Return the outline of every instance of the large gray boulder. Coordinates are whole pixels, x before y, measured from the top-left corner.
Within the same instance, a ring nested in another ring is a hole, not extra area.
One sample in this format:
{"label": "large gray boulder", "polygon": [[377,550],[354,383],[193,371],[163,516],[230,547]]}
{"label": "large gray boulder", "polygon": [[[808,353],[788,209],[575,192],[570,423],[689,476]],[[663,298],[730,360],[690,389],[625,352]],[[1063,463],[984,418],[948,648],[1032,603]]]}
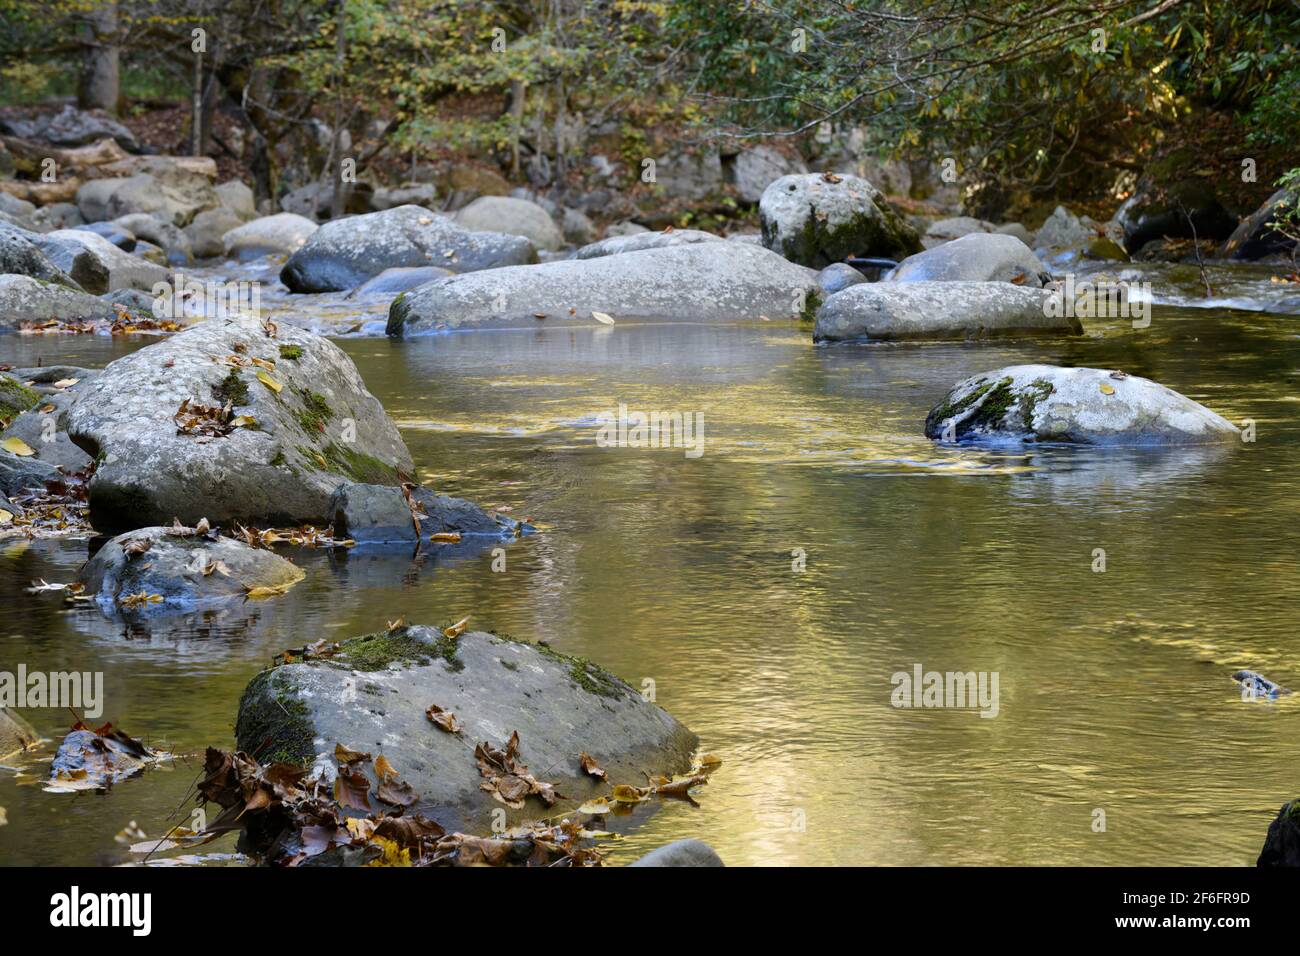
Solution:
{"label": "large gray boulder", "polygon": [[759,211],[764,245],[794,262],[818,269],[851,256],[901,258],[920,251],[922,247],[915,231],[888,203],[881,192],[866,180],[858,177],[809,174],[785,176],[768,186],[760,200]]}
{"label": "large gray boulder", "polygon": [[401,206],[393,209],[331,221],[320,227],[290,259],[281,272],[281,279],[292,292],[317,292],[349,290],[390,267],[434,265],[460,273],[535,262],[537,254],[528,238],[490,232],[471,232],[446,216],[415,206]]}
{"label": "large gray boulder", "polygon": [[615,319],[651,319],[692,322],[722,322],[761,318],[787,318],[816,307],[816,273],[791,263],[762,248],[727,242],[704,242],[582,260],[562,260],[539,265],[498,269],[435,281],[396,298],[390,308],[387,332],[392,335],[474,328],[535,328],[557,323],[566,327],[597,324],[596,311]]}
{"label": "large gray boulder", "polygon": [[109,291],[110,276],[107,266],[102,259],[78,241],[58,237],[51,233],[44,234],[34,233],[30,237],[33,242],[49,259],[53,264],[73,279],[80,289],[93,295],[100,295]]}
{"label": "large gray boulder", "polygon": [[37,209],[31,218],[35,231],[42,232],[48,232],[57,229],[74,228],[84,224],[84,220],[78,208],[75,204],[67,202],[55,202]]}
{"label": "large gray boulder", "polygon": [[[386,757],[420,798],[406,813],[420,813],[452,831],[488,832],[496,810],[505,810],[509,824],[565,812],[592,798],[609,795],[611,784],[645,785],[644,773],[669,775],[688,770],[697,737],[623,681],[581,659],[563,656],[542,645],[527,644],[481,632],[470,632],[453,639],[430,627],[412,626],[347,641],[336,655],[280,666],[254,677],[240,703],[236,734],[239,748],[261,761],[286,760],[328,766],[336,745]],[[518,733],[517,759],[539,783],[553,784],[559,796],[552,807],[535,795],[524,796],[522,808],[508,808],[486,791],[473,749],[479,742],[504,751],[514,733]],[[462,731],[454,734],[435,725],[426,714],[432,705],[453,713]],[[579,754],[588,753],[608,774],[604,782],[582,772]]]}
{"label": "large gray boulder", "polygon": [[549,213],[538,204],[525,199],[499,196],[484,196],[476,199],[454,214],[455,221],[466,229],[475,232],[492,232],[527,237],[538,250],[558,250],[565,245],[563,234]]}
{"label": "large gray boulder", "polygon": [[112,220],[128,214],[146,213],[177,226],[186,226],[199,212],[219,207],[220,200],[210,180],[205,176],[179,165],[165,162],[166,157],[156,157],[142,165],[141,170],[132,176],[92,180],[82,185],[77,192],[77,204],[86,221]]}
{"label": "large gray boulder", "polygon": [[851,339],[886,340],[972,338],[1042,334],[1082,334],[1082,327],[1077,317],[1051,316],[1046,305],[1051,293],[1041,289],[1021,287],[1007,282],[919,281],[900,283],[875,283],[856,285],[830,296],[818,311],[813,336],[816,341],[835,341]]}
{"label": "large gray boulder", "polygon": [[1058,205],[1037,232],[1034,247],[1047,250],[1059,250],[1085,246],[1098,237],[1098,232],[1091,224],[1090,220],[1086,221],[1077,216],[1064,206]]}
{"label": "large gray boulder", "polygon": [[818,284],[824,296],[830,296],[854,285],[862,284],[868,281],[866,276],[861,271],[846,263],[834,263],[821,270],[818,276]]}
{"label": "large gray boulder", "polygon": [[82,292],[80,285],[64,270],[52,262],[48,256],[37,243],[42,235],[5,223],[0,223],[0,273],[22,275]]}
{"label": "large gray boulder", "polygon": [[173,265],[186,265],[193,260],[193,249],[187,232],[172,223],[144,213],[132,213],[117,218],[112,222],[122,229],[131,233],[138,239],[152,243],[165,251],[169,263]]}
{"label": "large gray boulder", "polygon": [[679,230],[635,233],[627,235],[613,236],[591,243],[580,248],[572,256],[576,259],[591,259],[631,252],[704,242],[720,241],[722,237],[700,230],[683,229]]}
{"label": "large gray boulder", "polygon": [[81,110],[68,103],[58,114],[43,114],[30,119],[10,120],[0,125],[5,131],[22,138],[43,140],[57,146],[72,147],[82,146],[106,138],[113,138],[123,149],[133,153],[139,152],[140,148],[138,141],[127,127],[101,110]]}
{"label": "large gray boulder", "polygon": [[[126,252],[99,233],[85,229],[55,230],[45,235],[45,242],[74,243],[97,260],[103,273],[107,277],[104,292],[111,292],[121,289],[135,289],[150,293],[156,284],[169,281],[170,273],[166,267],[148,261],[135,254]],[[136,242],[137,249],[144,244]]]}
{"label": "large gray boulder", "polygon": [[[1269,825],[1264,843],[1256,863],[1256,867],[1300,867],[1300,798],[1282,805],[1273,821]],[[0,747],[0,756],[4,748]]]}
{"label": "large gray boulder", "polygon": [[[414,469],[404,442],[346,354],[320,335],[282,325],[273,339],[256,319],[210,319],[109,364],[83,391],[67,415],[70,438],[100,461],[89,487],[90,520],[99,531],[110,531],[171,522],[174,516],[191,525],[204,517],[219,525],[239,520],[256,524],[328,523],[330,498],[344,480],[396,485]],[[231,429],[203,426],[185,432],[186,418],[177,414],[183,402],[205,406],[230,405],[233,418],[252,418]],[[253,359],[272,365],[271,370],[251,363]]]}
{"label": "large gray boulder", "polygon": [[433,183],[407,183],[394,187],[381,187],[375,189],[370,199],[371,208],[376,212],[405,205],[413,205],[431,207],[437,198],[437,186]]}
{"label": "large gray boulder", "polygon": [[44,322],[55,320],[79,322],[111,321],[116,317],[112,306],[99,298],[23,275],[0,274],[0,329],[17,329],[27,322]]}
{"label": "large gray boulder", "polygon": [[700,200],[718,192],[724,184],[724,175],[720,154],[712,149],[693,152],[677,149],[657,161],[655,182],[660,191],[669,199]]}
{"label": "large gray boulder", "polygon": [[222,208],[228,210],[242,221],[249,221],[257,217],[255,197],[253,191],[240,180],[231,180],[213,187]]}
{"label": "large gray boulder", "polygon": [[259,594],[281,593],[303,578],[303,572],[290,561],[271,551],[211,532],[197,535],[196,529],[155,526],[130,531],[108,540],[80,569],[77,579],[104,610],[121,610],[127,597],[144,594],[150,598],[139,610],[187,610]]}
{"label": "large gray boulder", "polygon": [[457,274],[450,270],[431,266],[422,267],[397,267],[385,270],[351,291],[346,298],[367,299],[391,299],[397,295],[437,279],[445,278]]}
{"label": "large gray boulder", "polygon": [[949,241],[903,260],[885,279],[890,282],[943,281],[1010,282],[1040,289],[1052,279],[1049,270],[1022,241],[1011,235],[976,232]]}
{"label": "large gray boulder", "polygon": [[924,429],[928,438],[1071,442],[1089,444],[1184,444],[1239,440],[1240,431],[1225,419],[1196,402],[1152,380],[1107,370],[1034,364],[1007,367],[970,377],[954,386],[942,402],[929,413]]}
{"label": "large gray boulder", "polygon": [[993,233],[998,228],[992,223],[967,216],[958,216],[935,221],[928,226],[922,240],[923,245],[928,249],[972,234]]}
{"label": "large gray boulder", "polygon": [[789,159],[782,153],[770,146],[761,145],[743,149],[732,159],[727,169],[730,180],[740,198],[747,203],[756,203],[760,201],[764,192],[771,183],[786,175],[807,173],[807,167],[802,161]]}
{"label": "large gray boulder", "polygon": [[320,227],[311,219],[292,213],[279,213],[274,215],[254,219],[225,233],[223,237],[224,255],[244,262],[269,255],[291,255],[300,249]]}

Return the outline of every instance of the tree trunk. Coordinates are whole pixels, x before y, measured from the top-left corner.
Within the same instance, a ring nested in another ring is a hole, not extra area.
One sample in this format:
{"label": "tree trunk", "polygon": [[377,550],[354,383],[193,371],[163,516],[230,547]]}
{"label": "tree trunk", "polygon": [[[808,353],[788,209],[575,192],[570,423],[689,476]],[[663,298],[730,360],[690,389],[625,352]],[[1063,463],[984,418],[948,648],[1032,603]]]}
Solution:
{"label": "tree trunk", "polygon": [[520,171],[520,140],[526,100],[526,82],[517,79],[511,81],[509,111],[512,122],[512,138],[511,171],[512,176],[517,177]]}
{"label": "tree trunk", "polygon": [[346,0],[338,0],[335,65],[336,98],[334,120],[332,151],[334,174],[334,179],[331,206],[331,219],[337,219],[342,216],[350,189],[342,182],[343,159],[342,155],[343,91],[346,50],[345,23]]}
{"label": "tree trunk", "polygon": [[84,109],[100,109],[116,114],[120,88],[118,21],[118,0],[101,0],[86,13],[86,38],[82,69],[78,86],[78,107]]}
{"label": "tree trunk", "polygon": [[203,53],[194,51],[191,130],[191,156],[202,156],[204,139],[203,104],[204,95],[203,78]]}

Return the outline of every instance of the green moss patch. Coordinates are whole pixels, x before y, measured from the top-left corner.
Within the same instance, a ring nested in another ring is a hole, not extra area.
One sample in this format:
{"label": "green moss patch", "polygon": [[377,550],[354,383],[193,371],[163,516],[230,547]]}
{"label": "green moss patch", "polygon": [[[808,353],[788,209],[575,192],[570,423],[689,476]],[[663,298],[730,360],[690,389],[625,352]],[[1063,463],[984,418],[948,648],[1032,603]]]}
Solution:
{"label": "green moss patch", "polygon": [[279,354],[281,359],[286,360],[296,360],[302,357],[303,351],[302,347],[297,345],[287,345],[279,345]]}
{"label": "green moss patch", "polygon": [[214,396],[220,405],[229,402],[234,406],[243,406],[249,403],[249,392],[247,383],[241,378],[237,370],[232,369],[227,375],[213,390]]}
{"label": "green moss patch", "polygon": [[236,734],[241,747],[261,763],[287,762],[308,765],[315,759],[315,731],[307,706],[294,695],[287,676],[283,670],[273,669],[258,674],[246,688],[240,703]]}
{"label": "green moss patch", "polygon": [[334,417],[334,412],[326,399],[318,393],[305,389],[296,389],[303,403],[303,408],[296,417],[300,425],[308,434],[314,438],[324,433],[326,424]]}
{"label": "green moss patch", "polygon": [[[537,651],[545,657],[565,667],[573,683],[590,693],[603,697],[616,698],[624,696],[627,692],[626,685],[613,675],[584,658],[562,654],[541,643],[534,643],[493,632],[493,636],[500,640],[522,645]],[[510,666],[503,660],[503,666]]]}
{"label": "green moss patch", "polygon": [[372,633],[344,642],[334,660],[358,671],[376,671],[386,669],[394,663],[408,665],[426,665],[440,657],[451,671],[463,670],[464,664],[457,658],[457,641],[440,636],[432,643],[417,638],[408,627],[393,631]]}
{"label": "green moss patch", "polygon": [[35,406],[41,400],[38,393],[24,385],[14,377],[7,375],[0,375],[0,428],[6,427],[20,414]]}

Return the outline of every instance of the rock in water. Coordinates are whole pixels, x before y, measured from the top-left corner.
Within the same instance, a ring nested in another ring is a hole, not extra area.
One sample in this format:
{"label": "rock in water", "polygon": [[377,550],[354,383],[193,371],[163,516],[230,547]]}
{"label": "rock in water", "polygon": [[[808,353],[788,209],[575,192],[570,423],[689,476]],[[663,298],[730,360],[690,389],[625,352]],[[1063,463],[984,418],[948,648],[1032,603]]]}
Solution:
{"label": "rock in water", "polygon": [[1022,241],[1011,235],[979,232],[968,234],[904,259],[888,276],[886,281],[900,283],[923,281],[949,281],[1005,282],[1041,289],[1051,278],[1049,270]]}
{"label": "rock in water", "polygon": [[[254,677],[241,700],[236,731],[239,748],[264,763],[279,760],[309,762],[342,746],[385,756],[421,798],[408,812],[420,812],[451,831],[487,832],[495,811],[506,806],[480,787],[484,780],[475,762],[474,746],[482,741],[502,749],[517,731],[520,761],[538,781],[553,784],[562,798],[551,808],[536,796],[525,797],[523,809],[507,811],[512,821],[555,815],[609,791],[609,784],[645,784],[644,772],[669,775],[687,770],[698,738],[626,683],[581,659],[564,656],[549,649],[474,631],[450,640],[435,628],[412,626],[347,641],[335,656],[280,666]],[[451,712],[463,729],[455,734],[436,726],[425,713],[432,705]],[[608,782],[599,782],[582,771],[579,754],[588,753],[608,772]]]}
{"label": "rock in water", "polygon": [[391,267],[438,266],[459,273],[536,262],[536,252],[528,238],[497,233],[469,231],[446,216],[415,206],[401,206],[389,210],[333,220],[322,225],[289,260],[281,271],[281,279],[292,292],[320,292],[348,290]]}
{"label": "rock in water", "polygon": [[721,867],[726,866],[716,852],[704,842],[693,839],[682,839],[658,848],[641,857],[629,865],[633,867]]}
{"label": "rock in water", "polygon": [[40,740],[40,736],[25,719],[13,710],[0,707],[0,760],[33,746]]}
{"label": "rock in water", "polygon": [[1292,691],[1277,684],[1256,671],[1242,670],[1232,674],[1233,678],[1241,686],[1243,699],[1249,698],[1264,699],[1275,699],[1281,696],[1291,695]]}
{"label": "rock in water", "polygon": [[86,586],[86,594],[94,597],[106,611],[130,605],[128,598],[137,594],[147,596],[138,609],[186,610],[232,598],[242,599],[249,595],[282,593],[303,578],[303,572],[288,560],[268,550],[213,533],[198,534],[192,529],[149,527],[125,533],[107,541],[81,569],[77,579]]}
{"label": "rock in water", "polygon": [[[68,432],[73,441],[100,461],[88,492],[92,524],[100,531],[115,531],[170,523],[175,516],[190,526],[206,516],[215,525],[240,520],[257,524],[327,523],[332,492],[345,480],[397,485],[413,468],[410,453],[377,399],[368,392],[349,356],[323,337],[283,325],[272,338],[256,319],[211,319],[111,363],[95,380],[86,385],[68,413]],[[229,402],[231,421],[221,422],[199,406],[220,408]],[[190,406],[186,414],[176,415],[185,401]]]}
{"label": "rock in water", "polygon": [[19,329],[25,321],[37,323],[55,320],[74,322],[113,321],[117,315],[110,304],[94,296],[23,275],[2,274],[0,278],[0,329]]}
{"label": "rock in water", "polygon": [[918,281],[897,283],[887,282],[854,285],[829,297],[817,312],[814,334],[815,341],[938,339],[1083,333],[1078,318],[1050,315],[1046,305],[1050,293],[1039,288],[1027,288],[1004,282]]}
{"label": "rock in water", "polygon": [[583,260],[563,260],[532,266],[502,268],[435,281],[396,298],[389,309],[388,335],[413,334],[473,328],[535,328],[598,324],[592,312],[602,312],[616,319],[649,319],[690,322],[720,322],[797,316],[801,306],[810,313],[817,300],[817,273],[791,263],[762,248],[727,242],[703,242]]}
{"label": "rock in water", "polygon": [[[338,488],[329,506],[336,537],[352,538],[360,544],[414,544],[417,539],[412,507],[401,489],[390,486],[347,483]],[[470,501],[437,494],[426,488],[411,489],[411,500],[419,511],[420,539],[428,540],[432,535],[456,534],[485,537],[495,540],[524,533],[530,526],[501,515],[490,515]]]}
{"label": "rock in water", "polygon": [[484,196],[476,199],[455,213],[454,220],[465,228],[475,232],[493,232],[526,237],[539,250],[558,250],[564,246],[563,233],[548,212],[538,204],[525,199],[495,196]]}
{"label": "rock in water", "polygon": [[35,242],[39,235],[0,221],[0,274],[17,274],[52,283],[77,291],[82,291],[80,285],[63,270],[54,264]]}
{"label": "rock in water", "polygon": [[1257,861],[1257,867],[1300,867],[1300,799],[1289,801],[1281,807],[1275,819],[1270,823],[1265,842]]}
{"label": "rock in water", "polygon": [[1182,444],[1237,440],[1241,433],[1230,422],[1194,401],[1148,379],[1094,368],[1065,368],[1048,365],[1020,365],[976,375],[957,384],[926,418],[925,433],[928,438],[1074,442],[1092,444]]}
{"label": "rock in water", "polygon": [[763,244],[793,262],[819,269],[852,256],[885,257],[897,260],[921,251],[922,247],[915,230],[893,210],[880,191],[867,181],[855,176],[833,176],[809,174],[784,176],[766,187],[759,205]]}

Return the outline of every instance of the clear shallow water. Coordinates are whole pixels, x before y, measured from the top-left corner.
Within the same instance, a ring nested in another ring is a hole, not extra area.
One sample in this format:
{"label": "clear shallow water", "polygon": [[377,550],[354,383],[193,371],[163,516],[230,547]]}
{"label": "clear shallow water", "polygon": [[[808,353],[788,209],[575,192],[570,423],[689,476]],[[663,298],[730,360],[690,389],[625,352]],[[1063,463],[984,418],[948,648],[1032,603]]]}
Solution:
{"label": "clear shallow water", "polygon": [[[683,835],[707,839],[730,864],[1251,864],[1276,807],[1300,792],[1299,702],[1243,704],[1228,674],[1243,666],[1300,687],[1296,650],[1300,345],[1293,316],[1157,307],[1150,329],[1093,321],[1084,340],[1005,344],[812,347],[808,329],[776,322],[736,327],[644,326],[340,341],[402,430],[426,483],[540,521],[548,530],[510,546],[506,573],[491,573],[489,554],[449,562],[395,555],[295,553],[308,578],[285,597],[199,618],[164,618],[140,628],[21,593],[30,579],[70,580],[86,553],[85,541],[0,545],[0,667],[104,669],[112,721],[183,754],[232,744],[236,704],[245,682],[281,648],[367,632],[400,615],[413,622],[459,619],[594,659],[636,685],[652,677],[660,702],[726,760],[693,807],[669,802],[615,851],[616,862]],[[1255,419],[1259,442],[1215,451],[941,448],[920,436],[925,414],[960,377],[1024,360],[1114,367],[1159,380],[1235,420]],[[51,796],[0,771],[0,800],[11,822],[0,830],[0,863],[112,863],[126,859],[112,838],[132,818],[152,837],[165,831],[202,764],[200,755],[97,796]],[[891,708],[891,675],[920,663],[926,670],[999,672],[1000,714]],[[597,448],[595,416],[623,402],[633,409],[704,413],[706,452]],[[0,338],[0,362],[100,365],[141,342]],[[28,714],[51,738],[67,729],[62,712]],[[1107,549],[1107,573],[1091,572],[1096,547]],[[807,552],[806,572],[791,571],[793,548]],[[1091,830],[1096,808],[1106,811],[1107,832]]]}

